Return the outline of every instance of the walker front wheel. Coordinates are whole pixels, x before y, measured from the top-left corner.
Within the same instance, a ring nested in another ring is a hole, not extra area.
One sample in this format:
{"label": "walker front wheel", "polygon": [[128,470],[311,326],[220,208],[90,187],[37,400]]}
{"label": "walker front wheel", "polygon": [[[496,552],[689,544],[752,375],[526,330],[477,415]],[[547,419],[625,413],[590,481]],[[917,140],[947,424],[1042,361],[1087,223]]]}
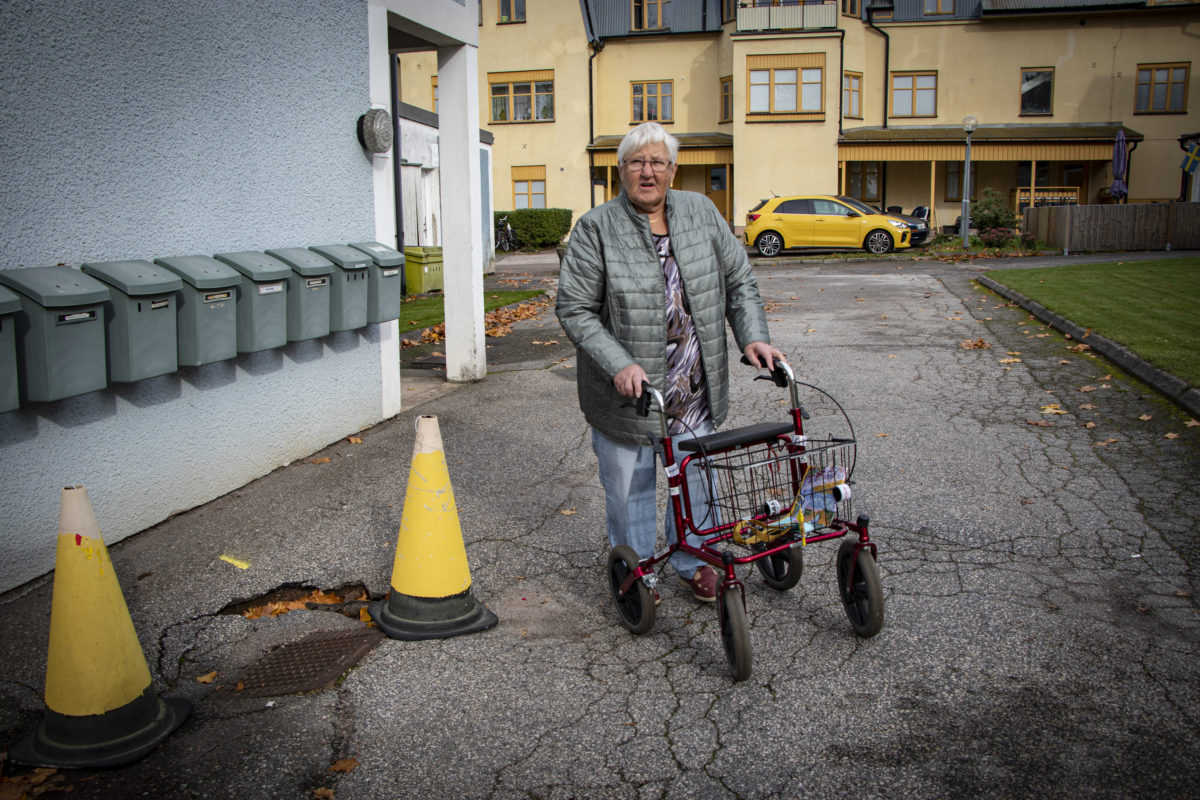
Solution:
{"label": "walker front wheel", "polygon": [[754,561],[765,583],[770,587],[780,591],[786,591],[795,587],[800,580],[803,569],[803,555],[800,548],[791,548],[780,552]]}
{"label": "walker front wheel", "polygon": [[741,591],[731,588],[721,590],[719,609],[721,638],[725,655],[734,681],[742,681],[750,677],[752,661],[747,620],[743,597]]}
{"label": "walker front wheel", "polygon": [[836,572],[840,596],[852,627],[857,635],[865,638],[875,636],[882,627],[884,615],[884,599],[878,569],[869,549],[865,548],[857,549],[857,541],[846,540],[842,543],[837,552],[836,561]]}
{"label": "walker front wheel", "polygon": [[619,593],[628,576],[638,567],[639,559],[635,551],[627,545],[616,546],[609,554],[607,568],[610,589],[616,608],[622,622],[632,634],[639,635],[649,632],[654,622],[656,609],[652,593],[642,580],[635,580],[623,597]]}

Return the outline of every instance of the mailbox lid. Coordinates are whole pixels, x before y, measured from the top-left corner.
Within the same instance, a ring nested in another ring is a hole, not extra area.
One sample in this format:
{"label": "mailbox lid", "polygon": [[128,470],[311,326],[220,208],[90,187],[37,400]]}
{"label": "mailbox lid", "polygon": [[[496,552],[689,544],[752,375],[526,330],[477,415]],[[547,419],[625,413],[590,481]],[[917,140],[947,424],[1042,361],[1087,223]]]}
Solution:
{"label": "mailbox lid", "polygon": [[372,241],[371,242],[351,243],[349,247],[359,250],[369,255],[377,265],[384,267],[399,266],[403,264],[405,259],[403,254],[396,250],[380,243]]}
{"label": "mailbox lid", "polygon": [[366,253],[349,245],[335,244],[329,245],[310,246],[310,249],[330,260],[339,267],[343,269],[365,269],[371,262],[371,257]]}
{"label": "mailbox lid", "polygon": [[144,260],[125,260],[110,262],[86,263],[81,266],[83,271],[118,289],[129,296],[157,295],[182,289],[182,280],[175,274],[165,268]]}
{"label": "mailbox lid", "polygon": [[20,300],[16,295],[4,287],[0,287],[0,315],[16,313],[20,308]]}
{"label": "mailbox lid", "polygon": [[231,267],[208,256],[193,255],[155,259],[155,263],[175,273],[184,281],[196,289],[214,289],[234,286],[240,283],[240,274]]}
{"label": "mailbox lid", "polygon": [[254,251],[241,251],[243,252],[223,253],[214,254],[216,259],[231,266],[246,277],[255,282],[269,281],[286,279],[291,273],[291,267],[274,257],[264,252]]}
{"label": "mailbox lid", "polygon": [[0,270],[0,281],[44,307],[66,307],[93,304],[110,299],[110,291],[103,283],[77,270],[64,266]]}
{"label": "mailbox lid", "polygon": [[322,255],[303,247],[291,247],[267,250],[266,253],[288,265],[297,273],[304,276],[319,276],[331,274],[335,265]]}

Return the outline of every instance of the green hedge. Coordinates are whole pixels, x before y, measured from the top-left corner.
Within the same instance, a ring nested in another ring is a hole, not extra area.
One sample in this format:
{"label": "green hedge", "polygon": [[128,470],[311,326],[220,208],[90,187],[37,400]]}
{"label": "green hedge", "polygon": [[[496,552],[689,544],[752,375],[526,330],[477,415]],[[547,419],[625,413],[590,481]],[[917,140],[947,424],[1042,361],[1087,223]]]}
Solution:
{"label": "green hedge", "polygon": [[494,225],[501,217],[506,216],[523,250],[539,250],[557,245],[569,233],[572,221],[572,213],[571,209],[548,208],[550,209],[521,209],[510,211],[494,211]]}

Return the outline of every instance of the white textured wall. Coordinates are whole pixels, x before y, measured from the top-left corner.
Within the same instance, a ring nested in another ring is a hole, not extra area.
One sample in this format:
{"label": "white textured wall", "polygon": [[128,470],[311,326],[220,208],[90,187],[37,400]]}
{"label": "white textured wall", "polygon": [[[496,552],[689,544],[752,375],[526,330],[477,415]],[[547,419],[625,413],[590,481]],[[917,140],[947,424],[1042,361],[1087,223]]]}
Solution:
{"label": "white textured wall", "polygon": [[[371,163],[354,137],[356,120],[369,106],[366,2],[358,0],[112,0],[4,0],[0,13],[0,268],[27,267],[367,240],[375,233]],[[201,504],[381,418],[379,329],[373,326],[81,396],[0,414],[0,591],[52,570],[60,487],[85,483],[107,542],[119,540],[182,510]]]}

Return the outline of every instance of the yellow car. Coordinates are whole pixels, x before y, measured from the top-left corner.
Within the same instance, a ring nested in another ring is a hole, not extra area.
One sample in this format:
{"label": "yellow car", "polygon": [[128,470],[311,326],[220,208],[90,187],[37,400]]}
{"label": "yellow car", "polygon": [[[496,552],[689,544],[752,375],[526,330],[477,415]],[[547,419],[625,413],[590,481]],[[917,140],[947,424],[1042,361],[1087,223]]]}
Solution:
{"label": "yellow car", "polygon": [[907,248],[911,245],[909,228],[906,221],[877,212],[854,198],[824,195],[805,195],[771,198],[760,202],[747,215],[747,223],[744,233],[746,244],[753,245],[762,256],[773,256],[785,249],[805,247],[862,249],[875,254],[884,254],[898,248]]}

